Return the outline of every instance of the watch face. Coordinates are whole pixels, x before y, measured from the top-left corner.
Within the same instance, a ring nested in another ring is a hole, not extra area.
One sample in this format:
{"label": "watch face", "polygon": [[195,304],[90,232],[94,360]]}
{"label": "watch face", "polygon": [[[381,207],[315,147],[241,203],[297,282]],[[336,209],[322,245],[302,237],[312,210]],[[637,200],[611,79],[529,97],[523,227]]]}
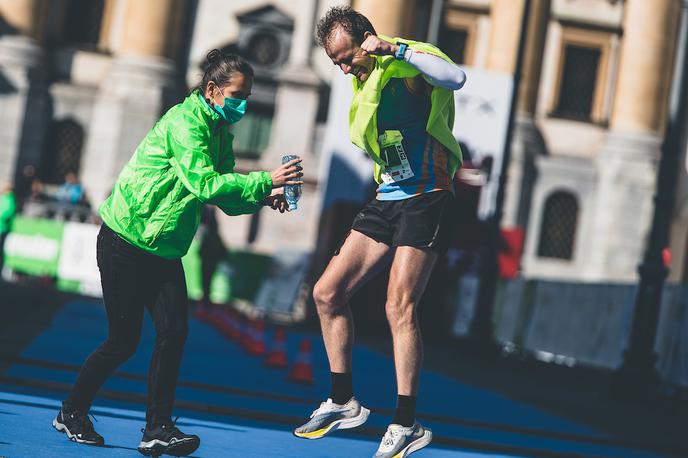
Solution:
{"label": "watch face", "polygon": [[399,48],[395,56],[396,59],[401,60],[405,57],[404,56],[407,46],[405,43],[397,42],[397,46],[398,44]]}

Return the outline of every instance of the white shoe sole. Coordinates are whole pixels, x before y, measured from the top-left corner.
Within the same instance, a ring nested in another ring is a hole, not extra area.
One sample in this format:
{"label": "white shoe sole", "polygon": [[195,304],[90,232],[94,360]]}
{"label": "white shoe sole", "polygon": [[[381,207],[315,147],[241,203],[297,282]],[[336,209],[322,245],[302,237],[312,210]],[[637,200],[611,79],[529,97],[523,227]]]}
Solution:
{"label": "white shoe sole", "polygon": [[90,445],[99,445],[97,442],[85,440],[79,438],[75,435],[71,433],[67,427],[63,424],[57,421],[57,419],[53,419],[52,426],[58,431],[66,434],[69,440],[78,443]]}
{"label": "white shoe sole", "polygon": [[404,458],[410,455],[410,454],[423,448],[430,444],[432,440],[432,431],[426,428],[423,436],[410,444],[398,454],[392,458]]}
{"label": "white shoe sole", "polygon": [[370,413],[370,410],[362,406],[360,413],[355,417],[335,421],[326,427],[316,431],[308,433],[301,433],[293,432],[298,437],[312,440],[319,439],[339,429],[349,429],[357,427],[365,423],[367,420]]}
{"label": "white shoe sole", "polygon": [[194,452],[199,447],[200,442],[192,438],[186,438],[188,439],[177,440],[173,439],[169,442],[156,439],[147,442],[141,441],[138,447],[138,451],[145,456],[159,456],[163,454],[168,454],[174,456],[186,456]]}

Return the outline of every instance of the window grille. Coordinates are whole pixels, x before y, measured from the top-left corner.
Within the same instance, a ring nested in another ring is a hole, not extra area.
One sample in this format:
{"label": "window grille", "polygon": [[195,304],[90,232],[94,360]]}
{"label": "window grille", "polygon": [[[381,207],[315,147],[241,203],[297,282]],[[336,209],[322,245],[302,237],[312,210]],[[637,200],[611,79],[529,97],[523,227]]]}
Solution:
{"label": "window grille", "polygon": [[578,204],[576,198],[568,192],[558,191],[548,197],[545,204],[540,233],[540,237],[538,249],[538,257],[553,258],[568,260],[572,260],[578,215]]}
{"label": "window grille", "polygon": [[84,132],[81,126],[76,122],[72,120],[62,120],[60,121],[55,121],[51,127],[47,145],[47,154],[44,167],[44,180],[49,183],[63,183],[65,175],[70,171],[78,175],[80,165],[84,136]]}

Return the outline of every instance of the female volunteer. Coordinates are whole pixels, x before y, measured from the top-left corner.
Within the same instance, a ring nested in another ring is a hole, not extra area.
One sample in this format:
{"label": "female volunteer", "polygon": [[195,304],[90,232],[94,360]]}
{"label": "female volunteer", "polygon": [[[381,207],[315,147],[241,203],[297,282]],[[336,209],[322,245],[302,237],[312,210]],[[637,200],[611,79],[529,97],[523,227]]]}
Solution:
{"label": "female volunteer", "polygon": [[154,321],[157,335],[148,375],[147,424],[138,450],[145,455],[171,454],[185,457],[200,445],[199,437],[182,433],[171,420],[175,388],[187,330],[187,292],[181,258],[187,251],[198,227],[202,203],[217,205],[228,215],[253,213],[266,204],[284,213],[286,203],[281,194],[271,195],[272,190],[288,184],[300,184],[301,170],[297,159],[270,172],[254,172],[244,175],[234,173],[235,158],[232,151],[232,136],[227,127],[239,121],[244,113],[253,82],[253,69],[242,58],[213,50],[207,56],[206,68],[200,85],[181,103],[171,108],[148,133],[122,171],[111,195],[99,209],[103,223],[97,239],[97,257],[109,327],[108,339],[90,355],[82,367],[72,390],[53,423],[56,429],[66,433],[72,441],[101,446],[105,441],[93,428],[88,412],[96,392],[112,372],[135,352],[139,340],[144,306]]}

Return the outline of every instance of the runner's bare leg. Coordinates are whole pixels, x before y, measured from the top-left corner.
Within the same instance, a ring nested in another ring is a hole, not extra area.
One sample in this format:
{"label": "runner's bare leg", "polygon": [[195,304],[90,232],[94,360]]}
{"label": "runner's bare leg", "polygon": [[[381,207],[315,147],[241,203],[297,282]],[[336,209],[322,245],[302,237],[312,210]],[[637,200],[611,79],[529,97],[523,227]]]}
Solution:
{"label": "runner's bare leg", "polygon": [[391,262],[392,248],[353,229],[340,249],[339,254],[333,257],[325,271],[315,285],[313,294],[320,320],[323,336],[331,371],[340,373],[351,372],[351,355],[354,338],[354,323],[348,302],[354,293],[372,277]]}
{"label": "runner's bare leg", "polygon": [[423,345],[417,315],[417,307],[429,280],[438,255],[432,251],[406,246],[397,247],[392,264],[385,308],[393,339],[394,356],[398,390],[398,394],[410,396],[416,396],[418,388],[420,372],[423,360]]}

